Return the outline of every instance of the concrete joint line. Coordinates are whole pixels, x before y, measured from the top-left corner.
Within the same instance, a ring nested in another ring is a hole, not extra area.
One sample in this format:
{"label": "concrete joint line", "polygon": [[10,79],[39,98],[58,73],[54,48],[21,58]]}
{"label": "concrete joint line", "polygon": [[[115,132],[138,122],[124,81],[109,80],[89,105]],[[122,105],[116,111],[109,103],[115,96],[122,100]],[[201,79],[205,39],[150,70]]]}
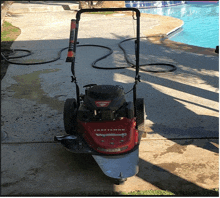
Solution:
{"label": "concrete joint line", "polygon": [[[155,140],[153,141],[158,140],[193,140],[208,139],[206,140],[213,139],[220,139],[217,137],[203,137],[199,138],[177,138],[161,139],[148,139],[146,138],[140,141],[144,141],[149,140],[147,141],[151,140]],[[50,141],[47,141],[43,142],[3,142],[0,144],[25,144],[40,143],[58,143],[60,142]]]}
{"label": "concrete joint line", "polygon": [[51,141],[47,141],[43,142],[3,142],[0,144],[26,144],[39,143],[57,143],[59,142]]}
{"label": "concrete joint line", "polygon": [[198,138],[176,138],[162,139],[151,139],[145,138],[141,140],[144,141],[149,140],[147,141],[152,140],[172,140],[170,141],[175,140],[194,140],[207,139],[207,140],[212,139],[219,139],[219,137],[202,137]]}

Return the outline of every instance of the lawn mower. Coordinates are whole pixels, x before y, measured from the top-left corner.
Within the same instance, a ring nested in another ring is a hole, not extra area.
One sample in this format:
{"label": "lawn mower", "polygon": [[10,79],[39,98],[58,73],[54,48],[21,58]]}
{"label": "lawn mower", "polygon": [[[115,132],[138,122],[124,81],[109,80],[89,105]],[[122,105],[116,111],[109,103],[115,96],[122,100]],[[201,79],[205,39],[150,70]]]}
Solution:
{"label": "lawn mower", "polygon": [[[65,130],[68,135],[59,136],[55,136],[53,140],[60,142],[65,148],[74,153],[84,153],[91,154],[105,175],[111,178],[113,178],[116,184],[121,184],[129,177],[131,177],[138,173],[139,147],[141,137],[144,131],[145,111],[144,98],[136,98],[136,87],[139,81],[140,83],[139,68],[139,54],[140,32],[140,13],[138,9],[132,8],[102,8],[98,9],[82,9],[77,12],[76,19],[72,19],[71,22],[70,38],[67,58],[66,61],[71,62],[72,80],[75,84],[76,88],[76,98],[69,98],[65,100],[63,117]],[[137,35],[135,41],[135,48],[136,62],[134,84],[132,89],[133,93],[133,101],[126,101],[123,87],[119,85],[105,85],[89,84],[84,86],[85,90],[85,94],[80,94],[79,87],[77,83],[74,69],[75,65],[75,56],[77,44],[78,44],[77,39],[78,29],[81,13],[88,12],[105,12],[108,11],[129,11],[136,12],[137,30]]]}

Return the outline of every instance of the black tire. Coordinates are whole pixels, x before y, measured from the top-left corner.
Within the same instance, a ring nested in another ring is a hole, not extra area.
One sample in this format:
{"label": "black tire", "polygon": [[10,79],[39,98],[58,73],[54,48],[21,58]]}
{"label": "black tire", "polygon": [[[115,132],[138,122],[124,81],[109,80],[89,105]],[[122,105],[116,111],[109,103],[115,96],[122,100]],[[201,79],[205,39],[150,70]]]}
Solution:
{"label": "black tire", "polygon": [[136,100],[137,116],[136,121],[138,128],[138,129],[141,133],[140,134],[139,141],[142,135],[145,131],[145,106],[144,99],[142,98],[137,98]]}
{"label": "black tire", "polygon": [[64,127],[67,134],[71,134],[72,135],[76,134],[77,130],[77,104],[75,99],[73,98],[69,99],[66,99],[64,106],[63,119],[64,123]]}

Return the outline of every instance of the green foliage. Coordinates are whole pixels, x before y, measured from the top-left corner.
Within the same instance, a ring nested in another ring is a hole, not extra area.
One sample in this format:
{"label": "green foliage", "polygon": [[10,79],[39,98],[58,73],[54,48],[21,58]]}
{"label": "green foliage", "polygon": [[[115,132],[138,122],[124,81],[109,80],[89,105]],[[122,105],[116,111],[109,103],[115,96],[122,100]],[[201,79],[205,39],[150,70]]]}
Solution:
{"label": "green foliage", "polygon": [[123,193],[120,194],[125,195],[175,195],[171,192],[162,190],[148,190],[144,191],[136,191],[128,193],[121,192]]}
{"label": "green foliage", "polygon": [[130,193],[121,192],[121,195],[151,195],[151,196],[158,195],[167,195],[171,196],[169,195],[182,196],[219,196],[219,189],[213,189],[211,190],[205,189],[201,191],[187,191],[175,193],[175,194],[171,192],[162,190],[152,190],[138,191],[128,192]]}
{"label": "green foliage", "polygon": [[6,21],[5,21],[3,25],[3,27],[7,27],[12,26],[12,24]]}
{"label": "green foliage", "polygon": [[14,36],[13,38],[12,33],[18,33],[19,31],[19,29],[13,26],[12,25],[12,24],[6,21],[5,21],[3,25],[3,29],[2,27],[3,31],[1,33],[1,42],[6,41],[14,41]]}

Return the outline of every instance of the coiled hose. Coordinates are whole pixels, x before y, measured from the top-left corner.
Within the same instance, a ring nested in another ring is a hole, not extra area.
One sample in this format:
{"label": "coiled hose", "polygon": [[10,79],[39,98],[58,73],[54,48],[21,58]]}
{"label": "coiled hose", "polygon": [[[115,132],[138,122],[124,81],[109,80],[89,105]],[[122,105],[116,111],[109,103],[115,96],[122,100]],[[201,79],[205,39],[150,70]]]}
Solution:
{"label": "coiled hose", "polygon": [[[23,63],[10,61],[9,59],[13,59],[25,57],[29,56],[33,53],[29,50],[19,49],[10,50],[2,49],[1,56],[4,60],[11,64],[24,65],[36,65],[45,64],[57,61],[58,60],[61,58],[61,53],[65,50],[69,48],[67,47],[65,47],[58,52],[57,58],[47,61],[42,62],[28,63]],[[137,67],[130,61],[129,62],[128,56],[125,50],[122,46],[122,42],[123,43],[127,41],[137,39],[135,38],[128,38],[130,39],[126,39],[120,42],[118,45],[123,52],[124,56],[125,59],[129,66],[119,67],[100,67],[96,65],[96,63],[106,58],[112,54],[113,52],[114,51],[110,48],[106,46],[89,44],[81,45],[77,45],[77,47],[97,47],[104,48],[109,50],[109,52],[103,56],[97,59],[91,64],[93,68],[99,69],[103,69],[107,70],[120,69],[133,68]],[[172,72],[176,70],[176,66],[171,64],[165,63],[152,63],[150,64],[144,64],[140,65],[140,70],[145,71],[143,72],[161,73],[168,72]],[[168,66],[171,68],[167,70],[150,70],[141,68],[141,67],[152,66],[154,65],[154,66],[158,65],[163,66]],[[17,51],[23,51],[28,53],[29,54],[11,57],[9,56],[12,55]],[[145,37],[140,37],[143,38],[147,38]]]}

